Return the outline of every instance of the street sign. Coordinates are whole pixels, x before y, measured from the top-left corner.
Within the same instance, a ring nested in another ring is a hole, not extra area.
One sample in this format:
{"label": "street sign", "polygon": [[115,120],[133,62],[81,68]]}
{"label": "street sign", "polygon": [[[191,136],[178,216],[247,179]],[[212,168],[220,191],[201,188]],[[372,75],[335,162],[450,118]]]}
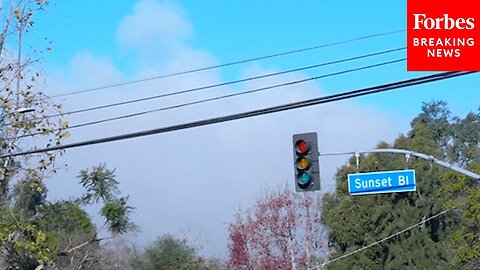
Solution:
{"label": "street sign", "polygon": [[350,195],[358,195],[384,193],[414,191],[416,190],[415,179],[415,170],[400,170],[398,171],[390,171],[374,172],[364,173],[348,174],[348,187]]}

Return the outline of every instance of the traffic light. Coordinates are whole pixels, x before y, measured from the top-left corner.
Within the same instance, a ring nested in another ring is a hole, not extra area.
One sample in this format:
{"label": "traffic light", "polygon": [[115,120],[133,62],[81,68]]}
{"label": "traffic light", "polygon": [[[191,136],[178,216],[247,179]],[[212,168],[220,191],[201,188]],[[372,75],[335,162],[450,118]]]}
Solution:
{"label": "traffic light", "polygon": [[294,161],[295,183],[296,191],[299,192],[320,190],[319,162],[317,134],[318,133],[312,132],[311,133],[295,134],[293,136],[293,149]]}

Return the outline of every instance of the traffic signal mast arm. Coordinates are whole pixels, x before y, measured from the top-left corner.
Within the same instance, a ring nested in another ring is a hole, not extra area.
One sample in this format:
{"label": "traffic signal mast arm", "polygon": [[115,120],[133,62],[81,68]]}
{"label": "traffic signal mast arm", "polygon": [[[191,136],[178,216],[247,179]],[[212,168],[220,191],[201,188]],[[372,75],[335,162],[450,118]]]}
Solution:
{"label": "traffic signal mast arm", "polygon": [[319,156],[342,155],[357,155],[361,153],[389,153],[404,154],[408,157],[411,156],[415,156],[435,163],[439,165],[455,171],[462,174],[466,175],[475,179],[480,180],[480,175],[446,162],[438,159],[430,155],[413,151],[401,149],[391,149],[385,148],[387,149],[375,149],[362,151],[346,152],[319,153],[318,152]]}

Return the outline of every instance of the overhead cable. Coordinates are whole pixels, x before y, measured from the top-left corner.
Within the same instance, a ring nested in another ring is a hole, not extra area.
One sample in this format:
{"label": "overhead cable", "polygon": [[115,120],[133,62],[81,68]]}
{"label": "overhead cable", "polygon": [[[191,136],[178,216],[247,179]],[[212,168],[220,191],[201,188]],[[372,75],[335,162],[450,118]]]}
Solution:
{"label": "overhead cable", "polygon": [[[97,120],[74,125],[68,126],[69,127],[53,130],[55,131],[78,128],[124,119],[140,116],[157,112],[180,108],[223,99],[269,90],[277,88],[295,85],[315,80],[344,74],[368,69],[387,65],[402,62],[407,59],[403,58],[402,59],[398,59],[360,67],[317,76],[309,78],[282,83],[254,89],[246,91],[229,94],[183,103],[139,112],[118,116]],[[19,136],[17,138],[29,137],[43,134],[41,131],[36,133]]]}
{"label": "overhead cable", "polygon": [[62,97],[95,91],[129,85],[148,81],[171,77],[193,73],[236,65],[256,61],[288,55],[293,54],[314,50],[322,48],[340,45],[362,40],[365,40],[399,33],[407,31],[404,29],[400,29],[402,30],[397,30],[386,32],[363,36],[358,37],[341,41],[318,45],[310,47],[282,52],[263,56],[230,62],[222,64],[193,69],[161,75],[135,80],[128,81],[119,83],[115,83],[69,92],[59,94],[55,95],[50,95],[50,98],[55,98]]}
{"label": "overhead cable", "polygon": [[57,114],[48,115],[43,117],[34,119],[35,120],[69,115],[87,112],[96,110],[103,109],[125,105],[156,99],[179,95],[187,93],[196,92],[213,88],[225,86],[245,82],[291,73],[314,68],[347,62],[395,52],[407,49],[406,47],[403,47],[362,55],[323,63],[277,72],[257,76],[221,83],[198,87],[156,95],[119,102],[90,107]]}
{"label": "overhead cable", "polygon": [[378,93],[406,87],[428,83],[471,74],[476,72],[456,72],[445,72],[437,74],[424,76],[406,80],[355,90],[327,96],[276,106],[240,113],[223,116],[185,123],[135,132],[100,138],[77,142],[56,146],[46,148],[34,149],[26,151],[6,154],[0,156],[2,158],[27,155],[52,151],[68,149],[130,139],[176,131],[225,122],[275,113],[295,109],[348,99],[356,97]]}
{"label": "overhead cable", "polygon": [[411,230],[424,224],[429,221],[438,217],[445,214],[453,208],[449,208],[419,222],[404,229],[393,234],[383,238],[370,244],[358,249],[352,251],[340,256],[330,260],[328,259],[321,264],[317,264],[319,265],[307,269],[312,270],[318,270],[323,269],[325,265],[330,264],[339,260],[350,256],[367,249],[378,244],[380,244],[386,241],[407,231]]}

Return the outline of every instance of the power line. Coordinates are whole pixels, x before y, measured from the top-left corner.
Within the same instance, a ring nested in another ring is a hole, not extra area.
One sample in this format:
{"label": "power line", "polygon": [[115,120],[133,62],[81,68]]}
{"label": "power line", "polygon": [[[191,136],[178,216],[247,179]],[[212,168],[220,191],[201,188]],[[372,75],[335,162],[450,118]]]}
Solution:
{"label": "power line", "polygon": [[225,122],[269,114],[295,109],[321,104],[382,92],[405,87],[423,84],[436,81],[444,80],[450,78],[471,74],[476,72],[443,72],[443,73],[419,77],[412,79],[365,88],[318,98],[276,106],[251,111],[212,118],[191,122],[164,127],[130,133],[95,139],[51,147],[1,155],[0,158],[19,156],[45,152],[51,151],[68,149],[129,139],[164,133]]}
{"label": "power line", "polygon": [[192,88],[184,90],[135,99],[119,102],[107,104],[80,109],[62,113],[49,115],[39,118],[33,119],[36,120],[69,115],[114,107],[136,103],[161,98],[205,90],[218,87],[226,86],[234,84],[256,80],[300,71],[325,66],[347,62],[357,60],[404,50],[406,49],[406,47],[402,47],[373,53],[343,59],[307,66],[302,67],[279,72],[271,73],[227,82]]}
{"label": "power line", "polygon": [[[135,113],[118,116],[79,124],[70,126],[66,128],[60,128],[53,130],[56,131],[78,128],[118,120],[130,118],[148,114],[156,112],[163,111],[185,107],[227,98],[260,92],[276,88],[294,85],[306,82],[323,78],[335,76],[358,71],[391,64],[402,62],[407,59],[403,58],[402,59],[398,59],[360,67],[327,74],[317,76],[305,79],[293,81],[288,82],[264,87],[236,93],[223,95],[205,99],[173,105],[139,112]],[[16,138],[29,137],[39,135],[44,133],[38,132],[36,133],[23,135]]]}
{"label": "power line", "polygon": [[50,96],[51,98],[55,98],[73,95],[105,89],[123,86],[128,85],[159,79],[171,77],[193,73],[230,66],[256,61],[288,55],[293,54],[309,51],[322,48],[340,45],[362,40],[385,36],[398,33],[405,32],[405,29],[404,29],[380,33],[358,37],[341,41],[309,47],[301,49],[292,50],[273,54],[236,61],[230,62],[223,64],[216,65],[194,69],[172,73],[156,76],[135,80],[128,81],[119,83],[115,83],[81,90],[54,95]]}
{"label": "power line", "polygon": [[380,244],[388,240],[405,232],[415,228],[427,222],[444,214],[445,214],[453,208],[449,208],[430,217],[417,223],[406,228],[398,232],[381,239],[361,248],[355,250],[335,258],[331,260],[327,260],[323,263],[321,265],[317,264],[317,266],[310,268],[309,269],[309,270],[313,270],[322,269],[326,265],[347,257],[367,249],[375,245]]}

